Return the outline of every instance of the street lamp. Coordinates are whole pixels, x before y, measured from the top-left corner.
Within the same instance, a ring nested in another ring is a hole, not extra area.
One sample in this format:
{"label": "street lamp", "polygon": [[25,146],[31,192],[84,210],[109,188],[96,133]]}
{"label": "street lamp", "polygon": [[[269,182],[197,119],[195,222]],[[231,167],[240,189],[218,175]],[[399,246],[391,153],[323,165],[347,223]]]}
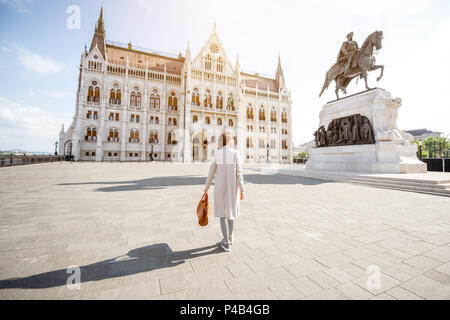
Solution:
{"label": "street lamp", "polygon": [[57,149],[58,143],[59,142],[55,142],[54,146],[55,144],[55,156],[58,155]]}
{"label": "street lamp", "polygon": [[[203,141],[203,163],[207,158],[207,154],[205,158],[205,151],[207,147],[208,143],[207,139],[205,138]],[[203,136],[203,131],[202,134]]]}
{"label": "street lamp", "polygon": [[152,140],[151,138],[149,142],[151,146],[151,148],[150,161],[152,162],[154,161],[153,154],[153,148],[156,143],[157,143],[156,140],[157,139],[152,138]]}
{"label": "street lamp", "polygon": [[419,155],[421,161],[422,159],[422,141],[420,138],[419,143]]}

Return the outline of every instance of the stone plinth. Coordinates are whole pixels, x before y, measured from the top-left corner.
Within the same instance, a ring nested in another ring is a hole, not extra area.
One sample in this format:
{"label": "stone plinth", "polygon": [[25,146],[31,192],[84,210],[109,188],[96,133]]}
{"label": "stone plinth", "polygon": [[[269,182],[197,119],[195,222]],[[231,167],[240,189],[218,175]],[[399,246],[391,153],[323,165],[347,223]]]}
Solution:
{"label": "stone plinth", "polygon": [[426,164],[418,160],[416,155],[417,147],[411,135],[398,129],[396,124],[398,115],[398,109],[401,105],[401,98],[393,99],[388,91],[377,88],[338,100],[330,102],[325,105],[320,113],[320,126],[327,127],[332,120],[356,114],[367,117],[372,124],[374,131],[376,144],[372,144],[311,148],[309,152],[310,158],[306,165],[306,169],[330,171],[381,173],[423,173],[427,171]]}

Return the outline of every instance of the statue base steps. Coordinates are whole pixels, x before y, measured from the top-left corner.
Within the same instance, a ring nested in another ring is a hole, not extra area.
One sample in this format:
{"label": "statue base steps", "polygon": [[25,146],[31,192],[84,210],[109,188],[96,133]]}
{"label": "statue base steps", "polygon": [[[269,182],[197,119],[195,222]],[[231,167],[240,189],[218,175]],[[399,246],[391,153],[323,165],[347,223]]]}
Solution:
{"label": "statue base steps", "polygon": [[357,114],[367,117],[370,121],[374,131],[376,144],[349,145],[325,147],[317,147],[309,149],[309,159],[306,165],[306,169],[339,172],[385,173],[427,173],[427,166],[416,157],[417,145],[412,141],[413,137],[397,128],[398,109],[401,105],[401,99],[397,98],[393,99],[388,91],[377,88],[348,97],[327,103],[320,113],[320,126],[327,128],[328,124],[333,120]]}
{"label": "statue base steps", "polygon": [[405,191],[450,197],[450,173],[436,172],[432,172],[413,174],[397,174],[363,173],[336,171],[337,172],[305,169],[303,166],[295,165],[297,166],[288,166],[278,167],[276,166],[260,168],[261,174],[268,175],[279,174],[311,179],[317,179],[319,184],[321,179],[325,182],[331,181],[355,184],[370,187],[381,188],[393,190]]}

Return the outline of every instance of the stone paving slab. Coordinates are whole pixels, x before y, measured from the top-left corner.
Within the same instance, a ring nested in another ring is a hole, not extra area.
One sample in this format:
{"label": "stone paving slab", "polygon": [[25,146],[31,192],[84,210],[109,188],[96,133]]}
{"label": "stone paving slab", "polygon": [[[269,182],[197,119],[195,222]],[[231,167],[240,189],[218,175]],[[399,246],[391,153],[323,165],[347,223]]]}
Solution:
{"label": "stone paving slab", "polygon": [[[197,226],[195,208],[201,196],[208,169],[208,164],[141,163],[53,163],[0,169],[0,299],[374,299],[450,299],[450,198],[283,175],[261,173],[256,166],[244,166],[247,198],[241,204],[241,215],[237,221],[233,252],[223,253],[216,245],[221,239],[219,220],[211,216],[208,227]],[[70,266],[78,267],[81,273],[80,288],[70,289],[67,285]]]}

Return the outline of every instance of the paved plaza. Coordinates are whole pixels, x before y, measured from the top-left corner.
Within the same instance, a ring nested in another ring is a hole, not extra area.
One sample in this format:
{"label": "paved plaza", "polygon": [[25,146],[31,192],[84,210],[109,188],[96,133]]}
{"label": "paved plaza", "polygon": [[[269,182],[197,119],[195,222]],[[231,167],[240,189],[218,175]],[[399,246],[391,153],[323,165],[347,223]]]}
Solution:
{"label": "paved plaza", "polygon": [[[235,242],[230,253],[222,252],[216,244],[222,239],[218,219],[211,217],[208,227],[198,227],[195,209],[202,194],[208,168],[208,164],[132,163],[55,163],[0,168],[0,299],[450,299],[450,198],[289,176],[261,174],[256,167],[244,167],[246,198],[241,204],[241,214],[236,225]],[[78,275],[82,278],[79,289],[67,287],[68,277]]]}

